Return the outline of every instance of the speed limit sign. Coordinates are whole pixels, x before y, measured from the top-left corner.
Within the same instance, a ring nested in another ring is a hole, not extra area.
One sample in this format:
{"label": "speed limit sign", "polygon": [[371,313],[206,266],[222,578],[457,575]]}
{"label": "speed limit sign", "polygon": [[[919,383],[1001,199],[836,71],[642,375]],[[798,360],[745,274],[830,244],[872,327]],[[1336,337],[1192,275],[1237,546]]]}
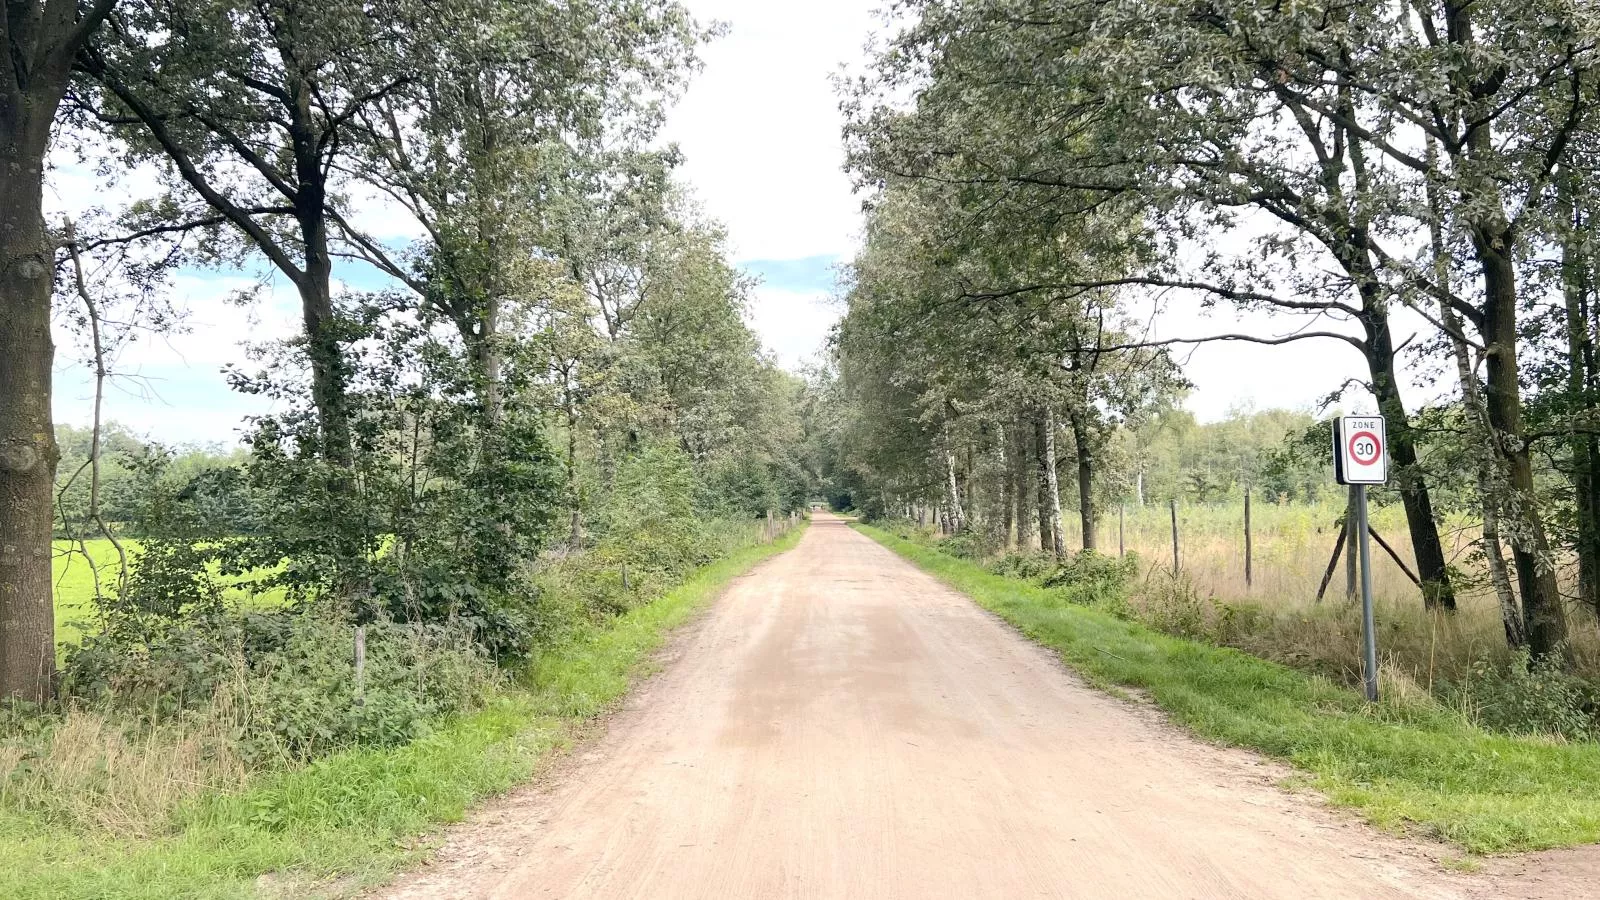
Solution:
{"label": "speed limit sign", "polygon": [[1387,480],[1387,452],[1384,417],[1378,416],[1345,416],[1335,420],[1334,436],[1336,477],[1340,484],[1384,484]]}

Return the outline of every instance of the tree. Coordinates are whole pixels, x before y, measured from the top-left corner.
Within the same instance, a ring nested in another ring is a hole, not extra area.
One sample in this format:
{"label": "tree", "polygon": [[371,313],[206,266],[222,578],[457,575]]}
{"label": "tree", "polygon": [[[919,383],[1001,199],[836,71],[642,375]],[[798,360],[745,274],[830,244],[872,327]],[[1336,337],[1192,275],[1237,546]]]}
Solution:
{"label": "tree", "polygon": [[299,295],[315,406],[320,425],[320,454],[337,468],[350,468],[353,436],[346,394],[349,375],[343,348],[348,339],[333,295],[333,266],[344,242],[361,248],[373,244],[349,224],[335,176],[341,160],[351,154],[356,117],[412,80],[406,50],[421,53],[408,39],[426,7],[393,0],[373,5],[346,0],[313,4],[297,0],[177,2],[173,0],[129,0],[113,16],[115,27],[87,45],[78,63],[103,90],[97,98],[86,94],[80,107],[126,145],[131,158],[163,162],[173,200],[158,209],[175,214],[176,224],[226,222],[288,279]]}
{"label": "tree", "polygon": [[474,361],[486,440],[501,407],[501,318],[508,300],[543,280],[537,271],[552,253],[568,253],[572,213],[595,205],[587,192],[595,177],[618,178],[624,154],[599,153],[590,147],[607,136],[636,145],[651,140],[659,124],[662,104],[674,95],[693,66],[695,46],[705,37],[681,6],[668,0],[626,4],[605,0],[572,4],[462,0],[439,7],[427,38],[412,37],[429,51],[417,59],[411,81],[356,113],[361,157],[352,172],[409,213],[428,236],[409,264],[373,241],[358,245],[358,255],[415,290],[426,313],[443,318],[456,329]]}
{"label": "tree", "polygon": [[55,666],[54,627],[51,578],[52,493],[58,457],[51,414],[53,349],[50,328],[55,249],[48,235],[43,216],[45,160],[61,104],[69,88],[74,59],[110,12],[116,0],[8,0],[0,17],[0,259],[0,697],[38,703],[51,695]]}
{"label": "tree", "polygon": [[[1391,425],[1391,446],[1428,603],[1453,607],[1453,593],[1408,415],[1399,392],[1387,291],[1374,275],[1379,265],[1362,242],[1370,231],[1369,187],[1340,124],[1314,115],[1276,74],[1285,66],[1315,69],[1321,56],[1277,52],[1281,25],[1241,26],[1226,12],[1192,15],[1181,3],[1148,5],[1107,0],[1085,4],[1034,4],[1000,0],[977,4],[933,2],[917,4],[922,17],[882,59],[880,94],[927,70],[934,76],[911,114],[861,108],[854,129],[857,165],[866,171],[960,185],[968,208],[985,214],[1005,204],[1047,224],[1119,206],[1147,223],[1159,239],[1139,249],[1143,265],[1099,282],[1077,278],[1055,287],[1145,286],[1286,313],[1343,318],[1360,326],[1361,336],[1302,328],[1283,338],[1261,337],[1268,344],[1325,337],[1344,341],[1362,353],[1371,372],[1370,388]],[[1236,226],[1240,209],[1258,209],[1284,226],[1258,242],[1259,254],[1210,253],[1194,272],[1173,266],[1180,243]],[[1277,276],[1295,289],[1279,293],[1257,287],[1275,279],[1262,260],[1286,263]],[[1345,275],[1331,279],[1302,260],[1322,253]],[[1036,74],[1030,79],[989,79],[983,73],[1018,66]],[[1331,85],[1329,104],[1342,102]],[[1040,105],[1058,112],[1041,118]]]}

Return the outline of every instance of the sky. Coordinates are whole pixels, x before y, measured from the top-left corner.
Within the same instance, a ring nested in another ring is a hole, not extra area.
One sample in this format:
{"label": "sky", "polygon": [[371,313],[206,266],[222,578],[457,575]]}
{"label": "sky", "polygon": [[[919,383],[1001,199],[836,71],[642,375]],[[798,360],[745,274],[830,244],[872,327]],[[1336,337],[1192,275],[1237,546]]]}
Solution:
{"label": "sky", "polygon": [[[703,50],[704,67],[670,115],[662,137],[679,145],[687,159],[679,174],[711,216],[726,224],[734,260],[759,281],[750,312],[752,324],[780,363],[793,370],[816,358],[843,309],[835,295],[836,271],[860,243],[860,199],[842,168],[841,117],[832,78],[844,67],[859,72],[865,63],[864,45],[879,23],[870,0],[817,0],[804,4],[726,0],[686,0],[697,17],[726,23],[727,34]],[[242,417],[270,410],[266,400],[231,392],[221,369],[244,358],[241,343],[293,335],[298,312],[293,292],[263,264],[241,272],[186,272],[173,283],[174,304],[187,312],[188,333],[122,349],[117,368],[125,374],[107,393],[106,418],[167,443],[236,441]],[[1348,379],[1362,377],[1365,368],[1355,350],[1337,341],[1311,341],[1284,348],[1222,343],[1179,351],[1194,389],[1185,404],[1202,420],[1217,420],[1235,409],[1307,408]],[[1166,298],[1151,334],[1170,339],[1238,331],[1285,334],[1302,323],[1203,312],[1191,298]],[[58,327],[56,421],[83,425],[90,420],[91,381],[73,335]],[[56,210],[78,209],[118,193],[136,194],[147,179],[136,173],[109,190],[102,177],[64,162],[53,177],[49,201]],[[388,215],[374,202],[362,222],[380,237],[397,241],[409,237],[403,217]],[[228,304],[227,297],[262,284],[254,304]],[[361,287],[362,273],[340,272]]]}

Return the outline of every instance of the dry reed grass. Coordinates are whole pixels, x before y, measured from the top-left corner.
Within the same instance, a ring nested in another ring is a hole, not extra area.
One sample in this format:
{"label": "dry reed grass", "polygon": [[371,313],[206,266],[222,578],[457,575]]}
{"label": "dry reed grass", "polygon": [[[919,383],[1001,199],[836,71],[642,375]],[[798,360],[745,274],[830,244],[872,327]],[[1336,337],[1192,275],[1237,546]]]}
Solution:
{"label": "dry reed grass", "polygon": [[0,745],[0,805],[21,809],[57,823],[121,838],[149,838],[172,830],[175,813],[183,804],[205,792],[230,791],[244,784],[249,769],[237,754],[233,729],[224,714],[155,728],[132,728],[113,716],[86,709],[72,709],[42,735],[13,738]]}
{"label": "dry reed grass", "polygon": [[[1179,507],[1180,576],[1208,607],[1205,636],[1256,654],[1349,681],[1359,678],[1359,605],[1346,596],[1345,561],[1341,558],[1322,603],[1314,599],[1337,538],[1342,505],[1256,503],[1252,509],[1253,580],[1245,583],[1242,503]],[[1475,666],[1507,666],[1513,656],[1506,647],[1496,599],[1485,585],[1471,585],[1460,591],[1458,613],[1450,615],[1424,611],[1420,592],[1398,565],[1375,542],[1373,579],[1380,650],[1388,670],[1430,691],[1439,683],[1458,683],[1470,678]],[[1128,551],[1139,553],[1147,571],[1147,583],[1135,605],[1171,604],[1171,587],[1150,588],[1172,578],[1171,520],[1167,506],[1127,507],[1121,536]],[[1591,611],[1574,606],[1569,609],[1570,641],[1577,674],[1600,681],[1600,627]],[[1473,553],[1474,529],[1469,521],[1451,522],[1444,532],[1448,560],[1470,578],[1479,575]],[[1397,505],[1373,509],[1372,526],[1414,568],[1403,512]],[[1096,535],[1103,551],[1115,554],[1119,547],[1118,514],[1110,509]],[[1145,607],[1141,615],[1162,615]]]}

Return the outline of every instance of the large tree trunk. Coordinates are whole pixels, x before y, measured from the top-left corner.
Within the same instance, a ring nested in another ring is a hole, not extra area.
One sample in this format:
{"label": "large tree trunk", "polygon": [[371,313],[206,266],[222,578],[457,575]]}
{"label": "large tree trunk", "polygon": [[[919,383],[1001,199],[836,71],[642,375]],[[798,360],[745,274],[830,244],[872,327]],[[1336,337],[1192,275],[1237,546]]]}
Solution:
{"label": "large tree trunk", "polygon": [[[1600,459],[1600,445],[1593,431],[1574,427],[1569,438],[1571,461],[1570,480],[1572,484],[1577,527],[1574,543],[1579,565],[1578,589],[1580,602],[1600,616],[1600,507],[1596,501],[1596,466]],[[1568,349],[1568,391],[1571,404],[1586,415],[1595,410],[1596,398],[1592,389],[1594,378],[1594,349],[1589,330],[1588,313],[1593,286],[1589,261],[1578,240],[1571,237],[1563,247],[1563,268]],[[1576,231],[1587,225],[1581,217],[1575,215],[1572,223]]]}
{"label": "large tree trunk", "polygon": [[45,140],[25,116],[20,123],[0,118],[0,126],[11,125],[10,133],[0,133],[0,697],[38,703],[50,697],[55,665],[51,565],[54,478],[58,456],[51,414],[53,349],[51,323],[53,255],[42,218],[42,177]]}
{"label": "large tree trunk", "polygon": [[1506,254],[1504,234],[1473,228],[1473,240],[1482,271],[1484,290],[1484,328],[1487,382],[1485,400],[1494,448],[1501,458],[1507,482],[1507,494],[1502,505],[1511,514],[1511,542],[1530,649],[1534,657],[1568,656],[1566,618],[1554,570],[1553,559],[1541,517],[1535,505],[1535,488],[1531,461],[1525,437],[1518,379],[1516,301],[1517,289],[1514,264]]}
{"label": "large tree trunk", "polygon": [[[1440,319],[1450,343],[1468,420],[1475,432],[1469,438],[1473,448],[1474,473],[1483,519],[1481,544],[1500,611],[1507,645],[1515,649],[1527,645],[1526,629],[1510,579],[1503,548],[1503,539],[1500,526],[1498,460],[1490,445],[1492,433],[1474,361],[1466,339],[1462,318],[1449,301],[1441,299],[1439,303]],[[1441,288],[1452,290],[1451,255],[1446,244],[1444,229],[1446,214],[1437,186],[1430,184],[1428,190],[1429,206],[1434,215],[1430,223],[1430,236],[1434,258],[1434,277]],[[1438,145],[1430,138],[1427,149],[1429,165],[1437,165]]]}
{"label": "large tree trunk", "polygon": [[302,317],[312,377],[312,396],[318,417],[323,457],[342,470],[353,466],[353,450],[347,398],[348,371],[340,331],[333,307],[328,272],[318,273],[315,266],[310,266],[298,286],[302,308]]}
{"label": "large tree trunk", "polygon": [[1015,507],[1014,515],[1017,533],[1016,548],[1022,551],[1034,549],[1037,520],[1035,516],[1035,484],[1029,473],[1030,443],[1025,425],[1019,421],[1013,429],[1011,478],[1013,483],[1012,495]]}
{"label": "large tree trunk", "polygon": [[1048,507],[1051,536],[1051,550],[1058,558],[1066,555],[1055,440],[1056,423],[1053,409],[1046,407],[1043,424],[1044,444],[1042,464],[1044,468],[1046,496],[1045,502]]}
{"label": "large tree trunk", "polygon": [[1426,481],[1418,465],[1415,434],[1401,396],[1395,370],[1392,335],[1384,299],[1376,294],[1377,284],[1373,281],[1362,289],[1363,301],[1362,323],[1365,331],[1364,352],[1368,362],[1372,387],[1380,413],[1386,418],[1390,457],[1394,465],[1394,474],[1405,512],[1426,607],[1454,610],[1457,604]]}
{"label": "large tree trunk", "polygon": [[1054,532],[1050,500],[1052,480],[1053,452],[1047,437],[1045,420],[1041,417],[1034,420],[1033,425],[1036,467],[1035,490],[1035,502],[1039,534],[1039,550],[1052,553],[1061,540]]}
{"label": "large tree trunk", "polygon": [[1074,450],[1076,458],[1080,517],[1082,533],[1082,550],[1093,550],[1097,548],[1096,533],[1097,518],[1093,503],[1093,449],[1090,444],[1091,439],[1081,410],[1075,406],[1068,406],[1068,416],[1074,442]]}
{"label": "large tree trunk", "polygon": [[[1478,378],[1459,316],[1448,302],[1440,302],[1440,316],[1448,333],[1468,420],[1474,428],[1468,440],[1473,443],[1474,473],[1483,519],[1481,544],[1500,611],[1507,644],[1511,649],[1526,646],[1526,630],[1511,582],[1503,550],[1498,501],[1501,491],[1497,489],[1497,457],[1488,445],[1492,434]],[[1449,285],[1449,265],[1441,229],[1434,224],[1434,247],[1437,259],[1436,275],[1441,285]]]}
{"label": "large tree trunk", "polygon": [[110,10],[113,0],[100,0],[88,6],[66,0],[26,0],[0,9],[0,14],[0,140],[0,698],[39,703],[51,697],[55,670],[54,624],[51,567],[54,480],[58,456],[52,418],[52,365],[51,310],[54,258],[42,214],[44,162],[57,110],[68,86],[73,58]]}
{"label": "large tree trunk", "polygon": [[[1527,641],[1525,626],[1510,579],[1502,545],[1498,498],[1502,492],[1497,486],[1495,453],[1488,446],[1478,445],[1473,448],[1475,479],[1483,515],[1482,544],[1491,583],[1496,595],[1508,646],[1514,648],[1524,647]],[[1448,303],[1441,303],[1441,319],[1454,334],[1450,338],[1468,419],[1474,427],[1470,440],[1487,443],[1492,433],[1468,345],[1460,336],[1462,323]]]}

